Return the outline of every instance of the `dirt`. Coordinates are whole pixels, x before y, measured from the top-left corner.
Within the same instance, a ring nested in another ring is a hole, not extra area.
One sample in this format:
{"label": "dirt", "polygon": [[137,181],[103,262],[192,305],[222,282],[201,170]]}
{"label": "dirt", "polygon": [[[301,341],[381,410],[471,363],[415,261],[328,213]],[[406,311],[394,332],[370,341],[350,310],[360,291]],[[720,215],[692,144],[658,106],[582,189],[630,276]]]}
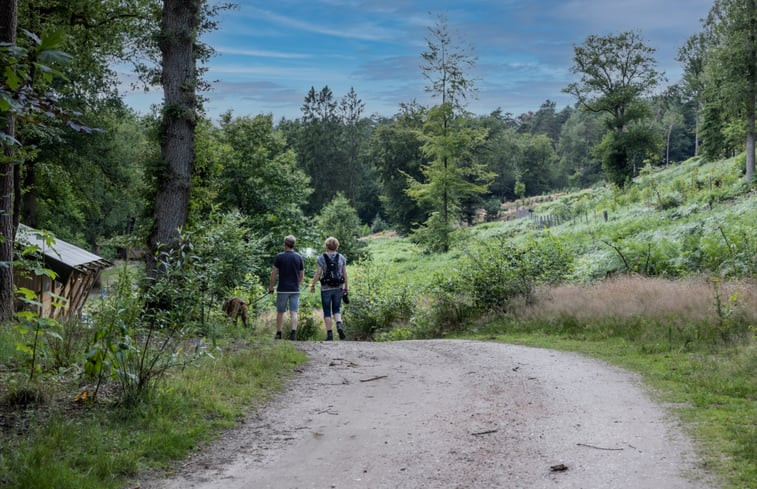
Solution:
{"label": "dirt", "polygon": [[196,453],[168,479],[140,481],[138,487],[167,489],[304,488],[348,489],[369,488],[661,488],[672,489],[717,487],[704,476],[690,443],[668,408],[655,403],[636,375],[575,354],[486,342],[440,340],[381,343],[345,342],[298,344],[311,360],[278,398],[212,445]]}

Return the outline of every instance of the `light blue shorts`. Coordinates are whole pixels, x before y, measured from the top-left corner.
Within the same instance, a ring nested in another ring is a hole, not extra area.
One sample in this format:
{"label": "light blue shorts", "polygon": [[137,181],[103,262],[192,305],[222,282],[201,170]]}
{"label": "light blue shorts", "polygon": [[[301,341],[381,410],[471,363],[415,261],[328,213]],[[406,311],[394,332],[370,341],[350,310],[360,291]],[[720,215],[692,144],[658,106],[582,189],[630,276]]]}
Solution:
{"label": "light blue shorts", "polygon": [[288,303],[290,313],[291,312],[297,312],[299,307],[299,302],[300,292],[278,292],[276,300],[276,308],[278,313],[282,313],[286,312]]}

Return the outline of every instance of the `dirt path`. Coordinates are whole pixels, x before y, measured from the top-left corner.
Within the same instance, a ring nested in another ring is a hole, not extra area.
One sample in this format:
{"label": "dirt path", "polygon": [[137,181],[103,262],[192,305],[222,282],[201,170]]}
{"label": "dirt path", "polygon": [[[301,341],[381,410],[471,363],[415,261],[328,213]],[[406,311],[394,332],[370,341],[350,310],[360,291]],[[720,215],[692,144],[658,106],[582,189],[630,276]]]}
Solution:
{"label": "dirt path", "polygon": [[[303,371],[265,412],[260,412],[222,440],[191,459],[171,480],[143,481],[142,488],[250,489],[468,488],[663,488],[670,489],[715,487],[699,479],[691,447],[672,419],[646,395],[635,375],[577,355],[502,344],[465,341],[412,341],[387,343],[336,342],[299,344],[311,359]],[[568,470],[554,471],[550,467],[564,464]]]}

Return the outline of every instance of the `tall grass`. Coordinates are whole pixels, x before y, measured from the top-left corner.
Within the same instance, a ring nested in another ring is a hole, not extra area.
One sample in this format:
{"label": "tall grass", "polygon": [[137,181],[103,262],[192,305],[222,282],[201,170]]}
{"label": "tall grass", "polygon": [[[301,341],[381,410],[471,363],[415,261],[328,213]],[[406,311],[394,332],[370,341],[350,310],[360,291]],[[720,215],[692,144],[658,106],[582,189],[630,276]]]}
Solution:
{"label": "tall grass", "polygon": [[637,276],[624,276],[592,284],[568,284],[555,287],[541,287],[536,290],[534,303],[522,302],[512,309],[512,319],[526,328],[535,328],[544,333],[568,331],[590,337],[620,337],[640,342],[644,347],[665,346],[670,350],[674,348],[707,348],[749,338],[757,325],[757,288],[754,283],[743,281],[724,282],[698,277],[680,280],[670,280]]}

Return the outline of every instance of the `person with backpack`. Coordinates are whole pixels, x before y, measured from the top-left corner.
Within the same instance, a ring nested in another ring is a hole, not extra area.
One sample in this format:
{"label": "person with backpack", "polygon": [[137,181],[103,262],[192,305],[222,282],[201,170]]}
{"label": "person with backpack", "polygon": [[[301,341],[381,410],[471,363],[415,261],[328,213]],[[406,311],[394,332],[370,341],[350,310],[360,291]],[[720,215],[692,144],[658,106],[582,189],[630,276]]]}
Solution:
{"label": "person with backpack", "polygon": [[273,293],[278,280],[276,304],[277,314],[277,331],[274,339],[282,339],[283,318],[288,306],[290,313],[291,322],[290,339],[296,340],[300,286],[304,279],[304,262],[302,256],[294,250],[296,242],[295,236],[289,235],[284,238],[284,251],[276,255],[270,277],[269,294]]}
{"label": "person with backpack", "polygon": [[328,237],[325,242],[325,252],[316,259],[317,269],[310,287],[311,293],[315,292],[316,283],[321,282],[321,300],[327,335],[326,341],[333,341],[332,320],[336,321],[337,332],[340,340],[345,340],[345,334],[340,311],[342,299],[348,294],[348,281],[346,269],[347,258],[337,252],[340,242],[334,237]]}

